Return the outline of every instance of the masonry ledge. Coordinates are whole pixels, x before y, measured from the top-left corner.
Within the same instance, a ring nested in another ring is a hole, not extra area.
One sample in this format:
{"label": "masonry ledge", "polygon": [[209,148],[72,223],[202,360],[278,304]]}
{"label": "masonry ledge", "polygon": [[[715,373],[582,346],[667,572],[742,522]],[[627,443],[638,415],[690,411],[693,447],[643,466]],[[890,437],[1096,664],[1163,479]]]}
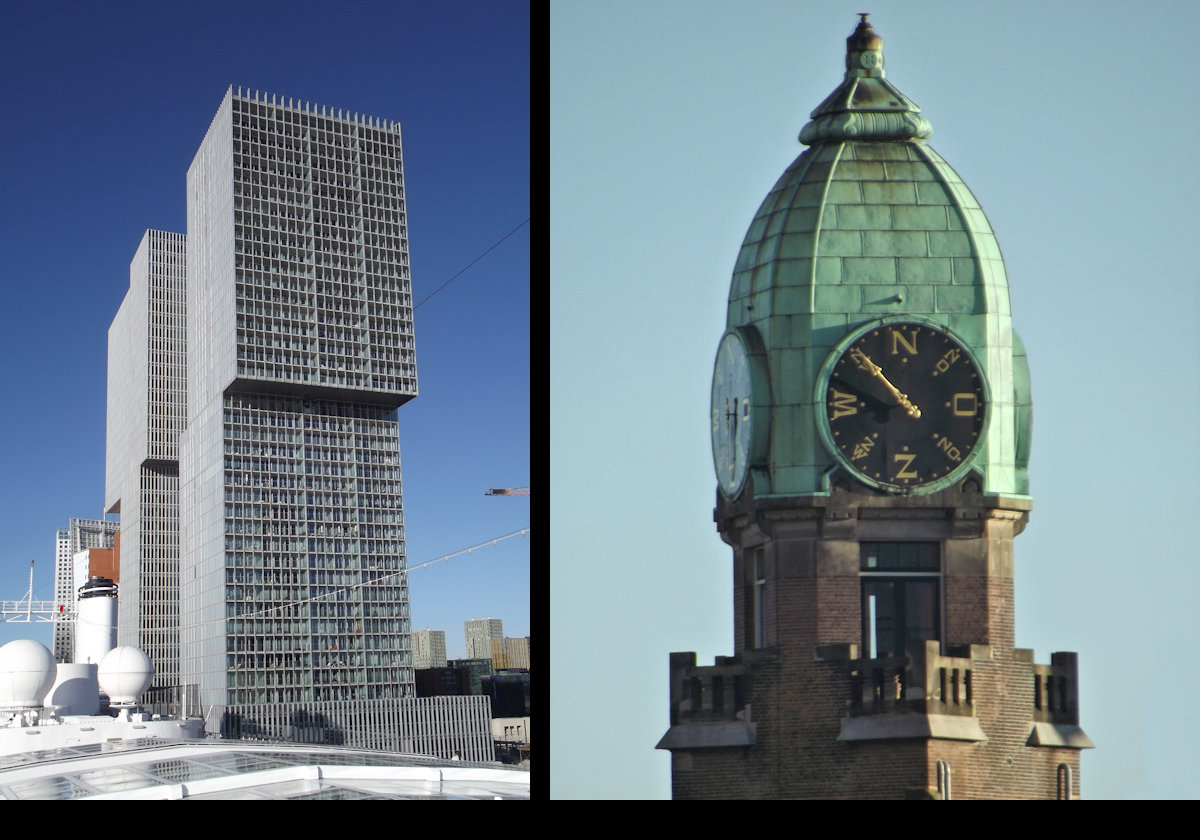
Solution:
{"label": "masonry ledge", "polygon": [[838,741],[862,741],[919,738],[981,742],[988,740],[977,719],[972,716],[925,714],[883,714],[846,718],[843,722]]}
{"label": "masonry ledge", "polygon": [[655,749],[676,750],[753,746],[756,742],[756,726],[753,722],[730,721],[715,723],[673,725],[658,743]]}
{"label": "masonry ledge", "polygon": [[1064,747],[1074,749],[1087,749],[1094,748],[1094,744],[1082,729],[1076,725],[1056,724],[1048,722],[1035,722],[1027,743],[1028,746],[1053,747]]}

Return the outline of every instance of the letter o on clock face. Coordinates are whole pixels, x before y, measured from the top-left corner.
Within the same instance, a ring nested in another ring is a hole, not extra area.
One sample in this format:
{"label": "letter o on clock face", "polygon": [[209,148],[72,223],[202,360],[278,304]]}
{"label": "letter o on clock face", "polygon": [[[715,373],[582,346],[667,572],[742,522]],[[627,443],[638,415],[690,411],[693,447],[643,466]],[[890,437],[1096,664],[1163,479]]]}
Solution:
{"label": "letter o on clock face", "polygon": [[984,436],[989,395],[984,374],[966,345],[940,326],[918,321],[889,321],[850,334],[830,355],[819,378],[818,403],[824,405],[819,425],[822,439],[840,464],[856,479],[878,489],[900,493],[941,489],[966,471]]}

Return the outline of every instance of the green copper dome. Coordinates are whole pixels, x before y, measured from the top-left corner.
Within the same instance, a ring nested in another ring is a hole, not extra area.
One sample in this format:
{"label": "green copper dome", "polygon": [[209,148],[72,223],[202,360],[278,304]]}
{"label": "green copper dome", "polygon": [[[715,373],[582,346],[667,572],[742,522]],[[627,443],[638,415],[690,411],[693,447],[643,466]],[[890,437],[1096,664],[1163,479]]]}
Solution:
{"label": "green copper dome", "polygon": [[990,385],[991,399],[986,436],[974,462],[986,494],[1026,495],[1031,405],[1025,353],[1011,326],[1008,282],[999,245],[979,202],[952,168],[924,141],[933,131],[917,105],[884,78],[882,40],[864,17],[848,40],[845,80],[812,114],[799,137],[809,147],[785,171],[763,201],[745,237],[733,274],[728,303],[727,327],[758,334],[769,382],[769,445],[751,468],[754,497],[826,494],[836,464],[819,439],[817,424],[823,409],[817,389],[821,368],[837,344],[853,331],[875,320],[907,317],[936,323],[961,340],[979,361]]}

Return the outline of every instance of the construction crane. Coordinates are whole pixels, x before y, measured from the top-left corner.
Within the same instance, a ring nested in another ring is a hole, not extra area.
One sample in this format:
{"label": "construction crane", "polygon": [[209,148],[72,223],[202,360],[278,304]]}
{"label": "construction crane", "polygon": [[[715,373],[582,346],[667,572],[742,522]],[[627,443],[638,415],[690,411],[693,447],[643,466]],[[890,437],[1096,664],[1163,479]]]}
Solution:
{"label": "construction crane", "polygon": [[529,496],[529,487],[522,487],[520,488],[494,488],[490,489],[485,492],[485,496]]}

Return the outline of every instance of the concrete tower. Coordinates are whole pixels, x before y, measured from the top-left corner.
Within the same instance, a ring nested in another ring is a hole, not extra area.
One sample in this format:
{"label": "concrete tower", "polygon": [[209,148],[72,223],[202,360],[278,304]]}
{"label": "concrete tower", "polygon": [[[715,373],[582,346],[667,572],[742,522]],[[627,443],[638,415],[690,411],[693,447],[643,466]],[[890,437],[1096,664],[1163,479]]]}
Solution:
{"label": "concrete tower", "polygon": [[179,684],[179,437],[186,422],[186,238],[181,234],[148,229],[143,237],[130,264],[130,286],[108,332],[105,513],[120,515],[121,581],[118,628],[119,643],[144,650],[155,664],[153,689],[166,689]]}
{"label": "concrete tower", "polygon": [[1027,472],[1032,408],[1026,355],[1011,322],[1008,283],[996,237],[976,198],[948,164],[924,142],[933,130],[916,105],[885,78],[881,39],[864,16],[847,42],[845,81],[813,112],[799,137],[807,148],[776,182],[751,224],[735,266],[713,379],[712,430],[718,489],[714,520],[733,552],[735,655],[701,667],[690,652],[670,655],[671,727],[658,746],[671,751],[675,797],[950,798],[1074,798],[1079,792],[1079,750],[1092,745],[1079,727],[1075,653],[1054,653],[1050,665],[1035,665],[1031,651],[1014,649],[1013,540],[1024,529],[1031,507]]}
{"label": "concrete tower", "polygon": [[231,88],[225,96],[187,173],[187,276],[188,422],[180,441],[182,681],[199,687],[201,702],[232,721],[251,722],[267,704],[273,720],[287,720],[318,702],[385,700],[413,696],[397,408],[417,394],[400,124],[281,97]]}

